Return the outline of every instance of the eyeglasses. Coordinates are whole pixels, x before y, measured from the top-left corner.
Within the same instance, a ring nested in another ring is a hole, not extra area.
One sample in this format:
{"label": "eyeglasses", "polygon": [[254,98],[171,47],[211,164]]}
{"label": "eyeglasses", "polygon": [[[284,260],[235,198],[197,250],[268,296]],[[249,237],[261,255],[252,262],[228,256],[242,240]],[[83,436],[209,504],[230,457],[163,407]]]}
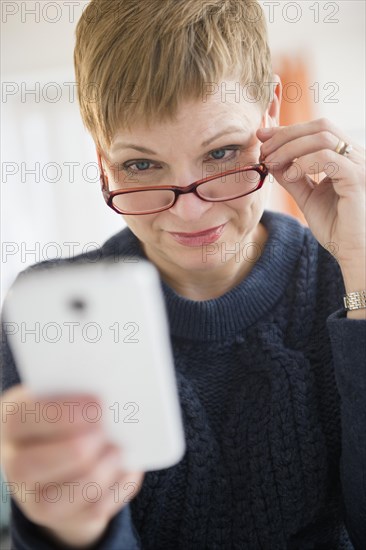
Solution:
{"label": "eyeglasses", "polygon": [[185,187],[174,186],[156,185],[122,188],[113,191],[109,190],[108,176],[104,172],[100,153],[97,149],[97,154],[99,167],[102,192],[107,205],[119,214],[130,215],[143,215],[157,213],[171,208],[176,202],[179,196],[184,194],[193,193],[202,200],[208,202],[221,202],[233,200],[253,193],[261,188],[268,173],[268,169],[263,163],[255,164],[249,164],[240,169],[235,168],[197,181]]}

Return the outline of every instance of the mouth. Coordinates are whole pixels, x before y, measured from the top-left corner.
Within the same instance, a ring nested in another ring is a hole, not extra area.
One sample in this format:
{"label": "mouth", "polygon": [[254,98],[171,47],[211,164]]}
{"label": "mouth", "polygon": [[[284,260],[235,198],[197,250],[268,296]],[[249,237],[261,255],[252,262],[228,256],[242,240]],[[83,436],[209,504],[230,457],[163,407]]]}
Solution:
{"label": "mouth", "polygon": [[223,225],[213,227],[208,229],[197,232],[168,232],[171,234],[177,235],[185,237],[191,237],[205,235],[217,230],[219,228],[226,224],[221,224]]}
{"label": "mouth", "polygon": [[197,232],[168,232],[172,237],[175,240],[181,244],[188,246],[199,246],[203,244],[209,244],[214,242],[219,239],[223,231],[226,224],[225,224]]}

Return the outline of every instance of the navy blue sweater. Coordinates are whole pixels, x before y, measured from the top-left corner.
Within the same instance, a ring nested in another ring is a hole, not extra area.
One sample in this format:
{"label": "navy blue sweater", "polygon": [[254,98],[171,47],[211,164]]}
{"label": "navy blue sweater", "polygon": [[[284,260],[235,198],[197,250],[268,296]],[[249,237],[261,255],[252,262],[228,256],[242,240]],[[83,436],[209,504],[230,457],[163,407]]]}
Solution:
{"label": "navy blue sweater", "polygon": [[[314,238],[309,230],[292,217],[265,210],[261,220],[270,234],[261,256],[248,275],[234,288],[219,298],[205,301],[194,301],[181,297],[162,280],[169,320],[187,449],[183,458],[175,467],[147,473],[139,494],[113,518],[103,539],[96,547],[101,550],[183,550],[262,549],[267,550],[366,549],[366,321],[347,318],[342,303],[344,285],[337,262]],[[50,550],[56,548],[12,501],[12,537],[15,550]],[[145,257],[138,241],[130,229],[126,228],[106,242],[99,251],[56,262],[88,260],[111,256]],[[5,338],[2,338],[3,389],[8,388],[20,380]]]}

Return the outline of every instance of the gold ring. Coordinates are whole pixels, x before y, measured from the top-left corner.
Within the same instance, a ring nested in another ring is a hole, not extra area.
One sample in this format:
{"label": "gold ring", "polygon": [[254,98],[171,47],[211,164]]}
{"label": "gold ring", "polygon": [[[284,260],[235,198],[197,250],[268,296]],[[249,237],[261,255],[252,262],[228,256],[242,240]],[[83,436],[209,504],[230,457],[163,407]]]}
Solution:
{"label": "gold ring", "polygon": [[335,149],[335,152],[339,154],[341,154],[341,151],[344,147],[346,145],[344,141],[340,139],[339,139],[338,143]]}
{"label": "gold ring", "polygon": [[345,143],[344,147],[342,149],[339,154],[344,155],[342,156],[347,156],[351,152],[353,148],[352,145]]}
{"label": "gold ring", "polygon": [[351,152],[353,148],[352,145],[347,143],[342,140],[339,139],[337,146],[335,149],[335,152],[343,156],[347,156]]}

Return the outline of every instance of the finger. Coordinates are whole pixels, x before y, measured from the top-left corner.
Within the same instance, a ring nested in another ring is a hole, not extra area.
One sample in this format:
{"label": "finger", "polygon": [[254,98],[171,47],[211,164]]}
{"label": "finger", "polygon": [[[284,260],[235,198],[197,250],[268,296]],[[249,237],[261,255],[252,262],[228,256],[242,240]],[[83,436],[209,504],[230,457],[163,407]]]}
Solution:
{"label": "finger", "polygon": [[87,517],[90,521],[102,516],[109,520],[120,510],[130,503],[129,502],[135,498],[141,490],[144,476],[144,474],[139,472],[133,472],[125,473],[118,472],[116,476],[106,484],[106,488],[104,494],[104,499],[94,503],[90,503],[84,510],[84,517]]}
{"label": "finger", "polygon": [[106,437],[102,429],[94,429],[74,437],[55,442],[46,442],[24,445],[5,445],[3,451],[3,463],[9,479],[31,484],[37,482],[42,484],[51,479],[56,482],[69,477],[78,477],[93,465],[106,443]]}
{"label": "finger", "polygon": [[262,127],[257,130],[256,134],[257,136],[260,141],[264,142],[270,139],[274,134],[277,131],[283,127],[276,126],[278,127]]}
{"label": "finger", "polygon": [[[326,118],[322,118],[313,121],[287,126],[280,127],[274,132],[269,140],[261,146],[261,151],[263,156],[268,157],[269,154],[288,142],[297,138],[322,132],[328,132],[334,135],[338,139],[334,148],[335,148],[340,138],[347,143],[352,143],[352,140],[340,129],[327,119]],[[358,150],[360,147],[356,145],[353,147]]]}
{"label": "finger", "polygon": [[13,392],[6,392],[1,401],[1,437],[3,441],[22,442],[38,439],[51,438],[55,439],[65,437],[79,431],[81,427],[88,429],[99,422],[94,419],[101,417],[101,404],[95,396],[81,395],[71,395],[36,398],[27,389],[23,388]]}
{"label": "finger", "polygon": [[[273,174],[275,179],[290,193],[301,210],[306,215],[305,208],[309,198],[314,190],[328,193],[333,189],[338,196],[346,195],[350,187],[353,194],[358,185],[364,189],[364,184],[361,177],[358,176],[355,168],[350,176],[349,164],[346,158],[332,151],[325,149],[312,154],[301,157],[291,164],[284,170],[275,163],[272,165],[266,165]],[[326,181],[317,185],[313,175],[325,172],[328,177]]]}
{"label": "finger", "polygon": [[[143,473],[138,472],[126,473],[120,471],[121,457],[114,446],[110,447],[101,458],[95,469],[84,476],[75,480],[62,483],[64,487],[68,487],[68,491],[58,491],[61,498],[57,499],[50,494],[45,494],[46,486],[41,491],[43,498],[42,506],[48,514],[48,525],[58,531],[60,524],[60,520],[72,530],[76,518],[75,530],[80,529],[80,525],[84,525],[84,530],[88,525],[101,520],[105,523],[134,498],[142,487]],[[56,505],[48,512],[47,501],[53,498]]]}
{"label": "finger", "polygon": [[[109,474],[101,473],[100,482],[98,482],[100,486],[100,498],[87,502],[82,512],[83,516],[88,519],[97,518],[101,516],[108,518],[112,517],[116,512],[126,506],[131,500],[135,498],[141,489],[142,485],[143,475],[139,472],[125,472],[121,470],[121,458],[119,457],[116,468],[109,472]],[[81,483],[81,487],[88,482],[86,478]]]}
{"label": "finger", "polygon": [[[300,157],[289,167],[284,172],[284,179],[289,183],[295,183],[300,180],[306,175],[315,176],[316,174],[325,173],[334,183],[339,181],[344,180],[345,184],[355,185],[357,179],[356,172],[356,168],[350,174],[350,163],[347,158],[328,149],[323,149],[314,153]],[[276,170],[282,169],[276,166]]]}
{"label": "finger", "polygon": [[[284,187],[294,199],[305,216],[304,208],[314,188],[314,184],[311,178],[304,173],[297,161],[288,166],[287,172],[282,170],[283,169],[276,168],[276,163],[272,166],[266,165],[271,173],[272,173],[276,181]],[[291,172],[292,167],[296,167],[296,172],[294,176]]]}
{"label": "finger", "polygon": [[[332,133],[324,131],[310,136],[305,136],[294,140],[285,144],[274,151],[265,158],[264,162],[272,163],[276,162],[279,168],[283,167],[296,159],[324,149],[328,149],[334,152],[339,140]],[[357,153],[352,151],[351,153],[343,158],[348,162],[355,162]],[[344,156],[337,153],[338,157]]]}
{"label": "finger", "polygon": [[[82,504],[71,517],[66,517],[61,523],[57,511],[54,515],[55,526],[52,528],[55,533],[59,532],[62,539],[72,541],[73,546],[77,540],[81,544],[85,544],[85,538],[82,534],[88,533],[88,540],[95,540],[96,536],[103,531],[113,517],[130,501],[123,498],[123,494],[116,492],[116,487],[128,487],[138,479],[140,479],[140,473],[137,477],[132,474],[119,473],[106,482],[105,492],[102,498],[98,498],[98,492],[93,495],[89,493],[87,497],[84,488],[84,498],[79,496],[77,502]],[[85,485],[81,482],[80,487],[90,487],[90,481],[89,485]],[[83,528],[81,533],[80,528],[81,524]],[[109,467],[103,469],[109,471]],[[139,492],[135,490],[135,495]],[[60,524],[62,529],[60,534]],[[67,533],[64,532],[67,527]],[[139,484],[138,490],[141,488]]]}
{"label": "finger", "polygon": [[100,515],[104,508],[103,501],[108,500],[109,494],[114,492],[108,488],[120,477],[121,461],[120,450],[113,445],[108,444],[103,447],[96,461],[87,473],[75,478],[71,477],[64,478],[63,482],[50,480],[44,484],[40,484],[39,491],[40,500],[39,513],[47,513],[48,526],[58,529],[61,521],[71,526],[74,518],[83,523],[85,519],[94,517],[94,511],[98,510]]}

